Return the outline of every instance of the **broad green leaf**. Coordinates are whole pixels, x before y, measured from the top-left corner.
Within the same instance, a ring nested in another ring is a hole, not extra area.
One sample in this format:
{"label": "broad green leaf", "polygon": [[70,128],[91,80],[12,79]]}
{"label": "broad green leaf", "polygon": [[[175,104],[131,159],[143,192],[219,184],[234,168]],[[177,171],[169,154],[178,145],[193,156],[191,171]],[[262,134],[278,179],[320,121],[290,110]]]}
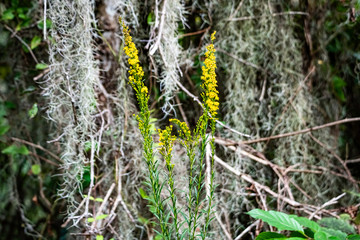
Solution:
{"label": "broad green leaf", "polygon": [[360,235],[349,235],[348,238],[348,240],[360,240]]}
{"label": "broad green leaf", "polygon": [[279,239],[284,238],[285,240],[286,236],[283,235],[278,233],[272,232],[263,232],[259,234],[256,238],[256,240],[260,240],[273,239]]}
{"label": "broad green leaf", "polygon": [[37,175],[41,173],[41,169],[40,165],[36,164],[35,164],[33,165],[32,165],[31,169],[33,174]]}
{"label": "broad green leaf", "polygon": [[38,110],[37,103],[34,103],[32,107],[28,112],[28,114],[30,118],[31,119],[35,117],[38,112]]}
{"label": "broad green leaf", "polygon": [[315,232],[317,232],[321,227],[316,222],[312,221],[307,218],[303,217],[299,217],[295,215],[290,215],[290,217],[294,219],[302,226],[310,229]]}
{"label": "broad green leaf", "polygon": [[3,124],[1,124],[0,127],[0,136],[4,135],[5,134],[7,133],[10,128],[10,126],[5,123]]}
{"label": "broad green leaf", "polygon": [[15,155],[15,154],[28,155],[29,153],[28,148],[27,150],[26,146],[22,145],[19,147],[15,145],[12,145],[2,150],[3,155],[4,154]]}
{"label": "broad green leaf", "polygon": [[279,230],[283,230],[298,231],[302,233],[303,233],[303,229],[299,223],[294,219],[288,216],[287,214],[275,211],[265,211],[258,209],[254,209],[247,213],[251,216],[251,217],[262,220],[270,225],[275,227]]}
{"label": "broad green leaf", "polygon": [[346,220],[340,218],[340,219],[335,218],[331,217],[325,217],[327,218],[323,218],[317,222],[324,227],[331,229],[338,230],[348,234],[354,234],[356,233],[354,227]]}
{"label": "broad green leaf", "polygon": [[41,41],[41,37],[36,35],[36,37],[35,35],[31,41],[30,48],[33,49],[34,49],[40,45]]}
{"label": "broad green leaf", "polygon": [[88,218],[87,220],[89,223],[94,222],[94,218]]}
{"label": "broad green leaf", "polygon": [[316,240],[327,240],[327,236],[324,232],[320,231],[319,231],[315,233],[314,238]]}
{"label": "broad green leaf", "polygon": [[341,240],[346,240],[347,234],[338,230],[327,228],[321,228],[321,232],[322,231],[329,235],[330,236],[335,236],[339,238]]}
{"label": "broad green leaf", "polygon": [[43,70],[49,67],[47,66],[49,65],[42,63],[37,63],[39,64],[35,64],[37,65],[35,66],[37,70]]}
{"label": "broad green leaf", "polygon": [[342,240],[338,237],[334,236],[330,236],[329,238],[328,236],[328,240]]}
{"label": "broad green leaf", "polygon": [[15,17],[11,9],[7,9],[9,10],[5,10],[2,15],[2,20],[11,20]]}
{"label": "broad green leaf", "polygon": [[96,220],[100,220],[104,219],[109,215],[107,214],[101,214],[103,215],[96,216]]}
{"label": "broad green leaf", "polygon": [[97,235],[96,238],[96,240],[103,240],[105,238],[101,235]]}
{"label": "broad green leaf", "polygon": [[103,199],[101,198],[96,198],[95,201],[99,202],[103,202]]}

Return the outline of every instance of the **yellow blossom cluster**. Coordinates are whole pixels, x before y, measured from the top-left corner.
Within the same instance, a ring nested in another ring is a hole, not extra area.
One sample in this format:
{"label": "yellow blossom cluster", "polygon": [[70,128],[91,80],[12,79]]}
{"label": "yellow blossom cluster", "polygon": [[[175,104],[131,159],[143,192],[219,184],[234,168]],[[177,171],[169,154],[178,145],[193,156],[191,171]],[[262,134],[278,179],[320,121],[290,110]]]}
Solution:
{"label": "yellow blossom cluster", "polygon": [[183,139],[183,143],[186,145],[187,145],[191,142],[192,138],[191,132],[189,128],[185,122],[181,122],[180,120],[176,119],[170,119],[169,121],[174,124],[178,125],[180,128],[180,130],[178,132],[181,139]]}
{"label": "yellow blossom cluster", "polygon": [[[217,83],[215,69],[216,69],[215,50],[213,43],[212,43],[206,47],[208,51],[204,54],[206,58],[204,62],[205,66],[202,67],[202,75],[201,79],[203,80],[202,89],[203,87],[204,91],[202,94],[202,97],[206,108],[215,119],[217,112],[217,111],[219,107],[219,100],[217,88]],[[215,39],[215,31],[211,36],[211,41],[213,42]]]}
{"label": "yellow blossom cluster", "polygon": [[123,28],[123,32],[125,39],[125,45],[124,49],[125,53],[129,58],[128,57],[128,62],[130,66],[129,75],[129,82],[139,96],[140,100],[147,100],[148,89],[147,88],[142,81],[144,74],[143,70],[139,63],[140,62],[138,56],[138,51],[130,35],[130,31],[121,18],[119,18],[119,22],[120,22]]}
{"label": "yellow blossom cluster", "polygon": [[172,132],[172,125],[168,126],[163,130],[159,129],[158,128],[159,136],[159,146],[161,146],[160,150],[160,154],[163,155],[167,162],[167,164],[170,164],[172,148],[173,144],[176,139],[176,137],[171,134]]}

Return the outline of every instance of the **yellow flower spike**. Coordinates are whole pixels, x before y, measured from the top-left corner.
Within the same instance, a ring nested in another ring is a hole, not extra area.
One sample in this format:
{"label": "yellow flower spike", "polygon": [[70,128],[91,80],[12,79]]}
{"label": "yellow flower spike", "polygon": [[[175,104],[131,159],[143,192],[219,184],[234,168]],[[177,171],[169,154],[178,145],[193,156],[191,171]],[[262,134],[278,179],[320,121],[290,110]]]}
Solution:
{"label": "yellow flower spike", "polygon": [[[204,93],[202,95],[203,101],[206,109],[211,115],[214,119],[216,117],[219,104],[219,100],[217,88],[216,72],[215,71],[216,67],[216,63],[215,50],[214,45],[211,43],[206,47],[207,51],[205,54],[206,58],[204,62],[205,66],[202,67],[202,75],[201,79],[203,80],[202,87],[204,89]],[[215,40],[216,30],[211,35],[211,41]]]}

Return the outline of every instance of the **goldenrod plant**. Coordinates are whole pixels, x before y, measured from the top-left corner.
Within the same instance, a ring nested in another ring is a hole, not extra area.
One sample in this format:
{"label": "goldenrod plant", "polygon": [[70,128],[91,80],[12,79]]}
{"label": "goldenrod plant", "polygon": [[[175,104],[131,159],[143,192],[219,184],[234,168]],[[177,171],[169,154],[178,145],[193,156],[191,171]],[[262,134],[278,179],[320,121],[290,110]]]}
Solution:
{"label": "goldenrod plant", "polygon": [[[178,208],[177,204],[176,189],[174,185],[174,176],[173,171],[175,166],[172,162],[172,150],[176,137],[172,135],[172,126],[168,126],[163,130],[158,130],[159,134],[159,151],[165,160],[165,165],[167,170],[166,179],[170,195],[171,205],[167,200],[162,198],[163,187],[165,183],[161,182],[160,175],[159,161],[155,158],[154,140],[150,122],[150,111],[148,106],[149,98],[148,90],[143,81],[144,73],[139,63],[138,52],[130,34],[130,31],[120,18],[119,20],[122,26],[125,39],[125,44],[124,51],[128,57],[128,62],[130,66],[129,75],[129,82],[135,92],[140,111],[136,116],[143,139],[144,149],[143,149],[145,161],[148,167],[148,180],[146,183],[149,187],[151,194],[147,199],[149,202],[153,213],[159,221],[159,225],[161,230],[160,236],[164,239],[182,239],[186,237],[189,239],[206,239],[213,212],[214,184],[214,161],[215,149],[213,137],[215,132],[215,124],[219,102],[215,70],[216,68],[215,51],[213,43],[207,46],[206,59],[202,68],[203,74],[201,78],[203,81],[202,87],[205,91],[201,94],[203,101],[202,107],[204,111],[198,121],[195,129],[191,132],[190,127],[185,123],[177,119],[171,119],[170,122],[180,127],[179,136],[182,144],[185,148],[189,159],[189,185],[187,196],[187,215],[183,214],[185,217],[185,222],[179,220],[179,214],[183,210]],[[208,143],[211,147],[211,158],[209,182],[209,186],[205,186],[204,160]],[[204,197],[205,187],[209,188],[208,195]],[[206,133],[209,126],[211,130],[211,137]],[[211,36],[211,40],[215,41],[215,31]],[[203,218],[203,225],[200,224],[200,218]],[[204,204],[208,204],[206,208],[202,208]],[[186,228],[182,228],[186,221]]]}

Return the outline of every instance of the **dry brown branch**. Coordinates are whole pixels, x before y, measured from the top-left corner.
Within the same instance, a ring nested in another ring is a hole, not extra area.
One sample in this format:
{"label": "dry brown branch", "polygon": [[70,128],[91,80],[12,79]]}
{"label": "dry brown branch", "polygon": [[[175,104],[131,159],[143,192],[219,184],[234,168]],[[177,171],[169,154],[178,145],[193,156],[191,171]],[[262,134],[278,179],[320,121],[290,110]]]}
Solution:
{"label": "dry brown branch", "polygon": [[347,193],[342,193],[342,194],[336,197],[331,199],[327,202],[322,205],[315,210],[309,217],[310,220],[322,209],[328,206],[336,204],[340,198],[344,197],[346,194]]}
{"label": "dry brown branch", "polygon": [[224,233],[226,235],[227,239],[232,240],[232,236],[231,235],[227,230],[225,224],[222,223],[221,218],[217,215],[219,214],[215,213],[215,217]]}
{"label": "dry brown branch", "polygon": [[360,162],[360,158],[356,159],[346,160],[345,162],[346,164],[359,163]]}
{"label": "dry brown branch", "polygon": [[211,27],[208,27],[208,28],[194,32],[188,33],[183,34],[178,36],[179,40],[180,39],[184,37],[192,36],[207,32],[208,31],[209,31]]}
{"label": "dry brown branch", "polygon": [[357,118],[348,118],[336,121],[321,125],[301,130],[288,133],[281,134],[268,137],[260,138],[252,140],[244,141],[239,142],[239,144],[249,144],[261,142],[282,138],[303,134],[314,131],[324,128],[342,124],[352,122],[360,121],[360,117],[355,117]]}
{"label": "dry brown branch", "polygon": [[233,240],[239,240],[244,236],[254,227],[260,223],[260,220],[256,220],[255,222],[250,225],[242,232]]}
{"label": "dry brown branch", "polygon": [[63,162],[58,156],[41,146],[25,140],[13,137],[11,137],[11,140],[14,141],[28,145],[36,148],[41,150],[45,152],[55,159],[61,163],[63,163]]}
{"label": "dry brown branch", "polygon": [[318,139],[315,137],[310,133],[310,137],[317,143],[321,146],[328,151],[337,159],[344,169],[347,175],[349,180],[353,183],[356,189],[359,190],[359,187],[357,182],[353,177],[351,173],[344,160],[341,159],[333,150],[329,148],[323,143]]}

